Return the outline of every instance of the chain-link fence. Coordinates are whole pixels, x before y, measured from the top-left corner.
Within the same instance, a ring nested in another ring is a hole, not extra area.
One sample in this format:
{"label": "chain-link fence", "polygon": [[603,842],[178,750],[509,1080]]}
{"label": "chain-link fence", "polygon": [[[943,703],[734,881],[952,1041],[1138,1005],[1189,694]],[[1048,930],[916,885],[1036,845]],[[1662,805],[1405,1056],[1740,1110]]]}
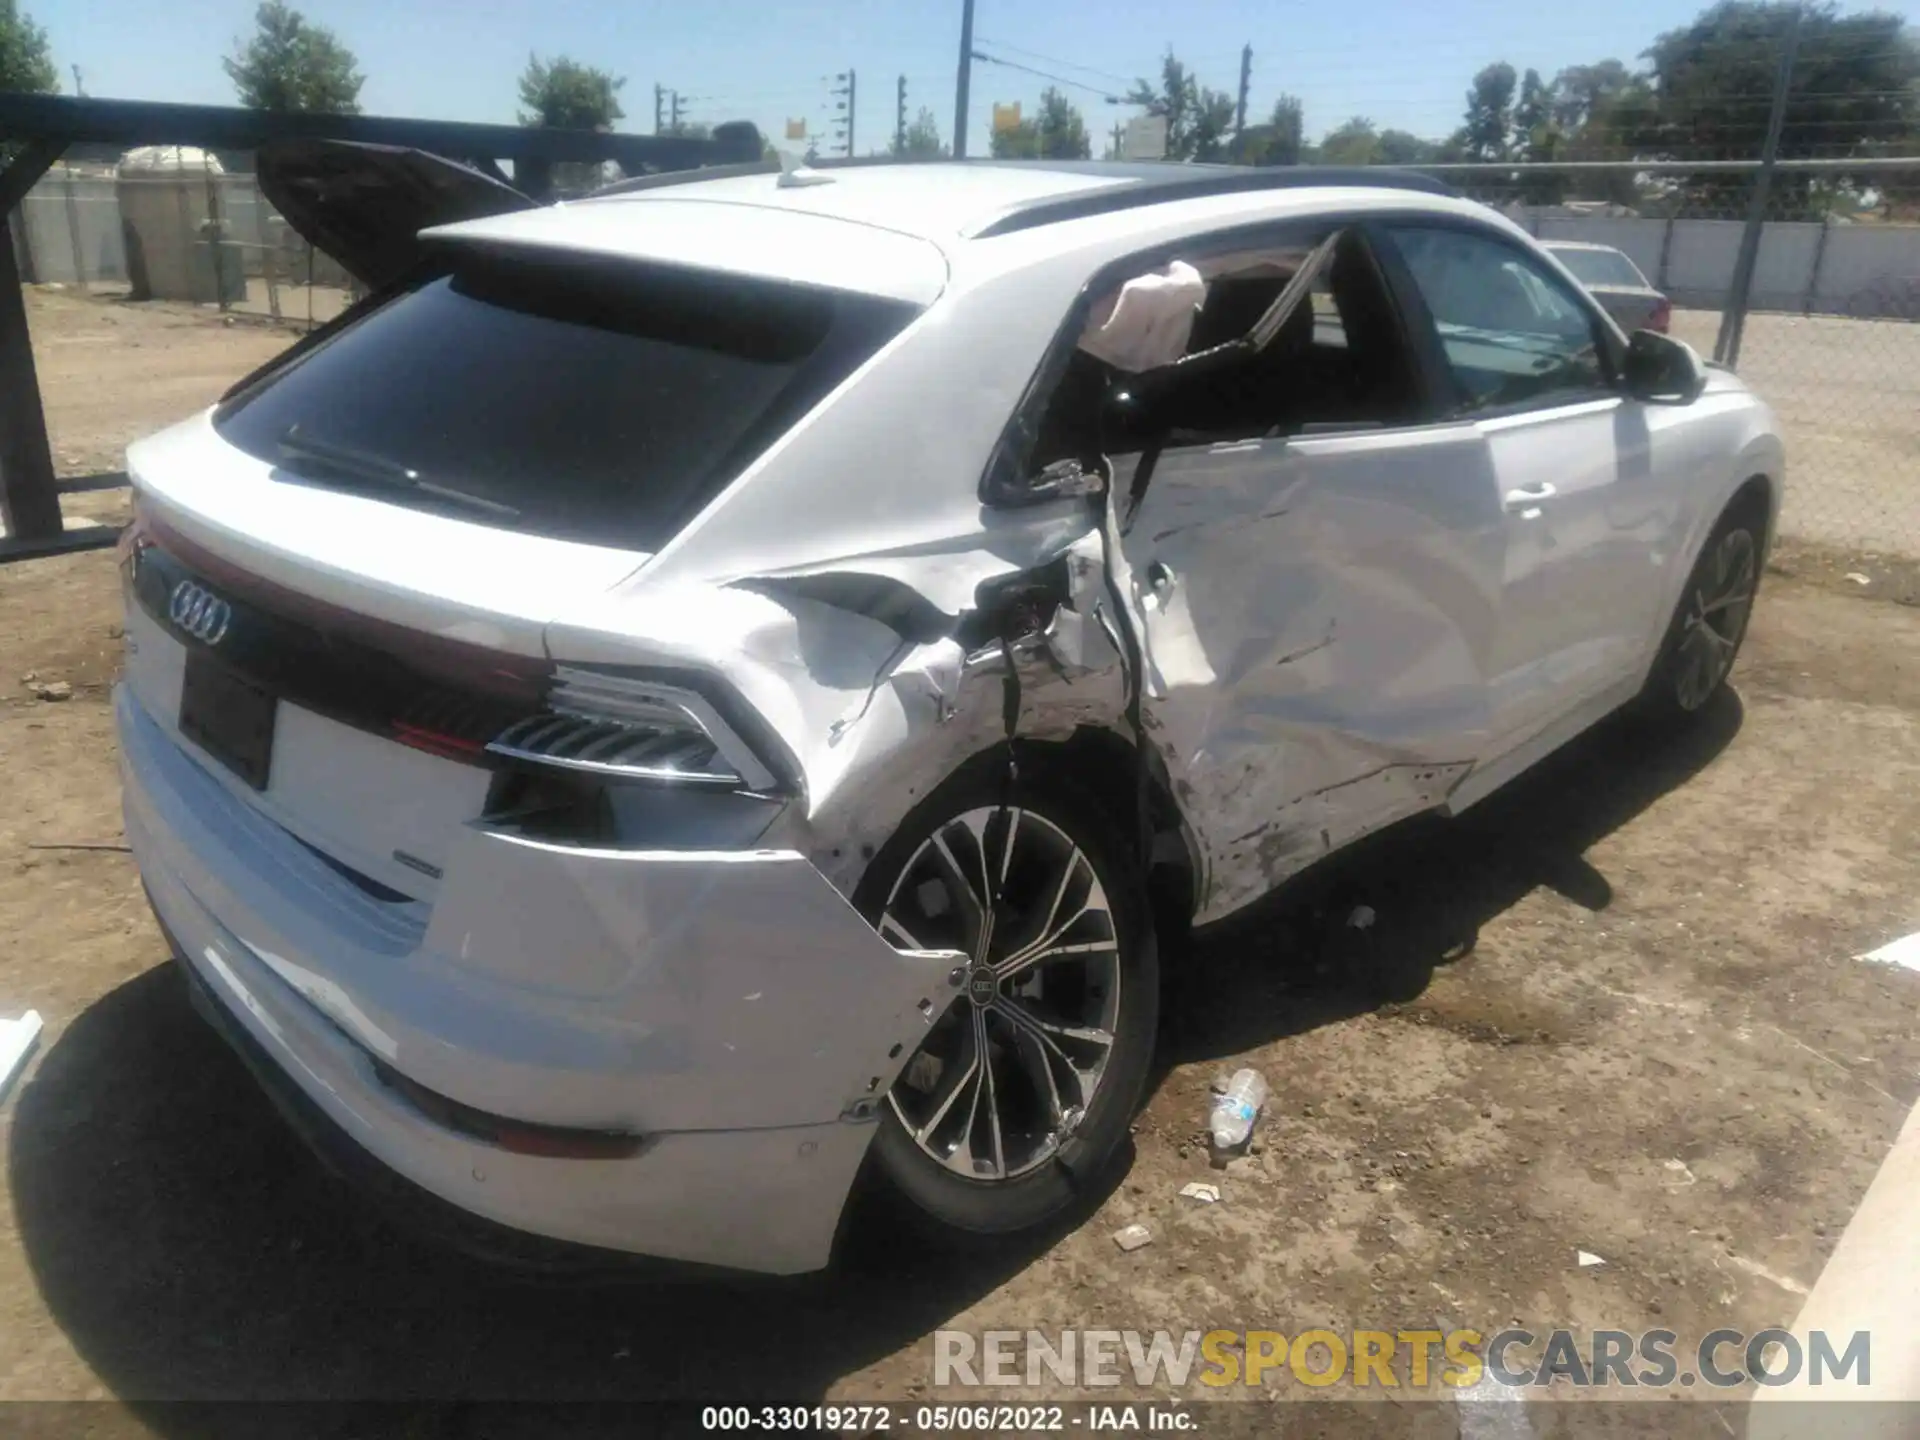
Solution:
{"label": "chain-link fence", "polygon": [[[1868,162],[1784,162],[1771,178],[1747,285],[1741,285],[1742,251],[1760,169],[1758,162],[1576,164],[1564,166],[1438,167],[1460,190],[1506,213],[1542,240],[1611,247],[1629,258],[1648,283],[1671,301],[1669,329],[1707,356],[1729,360],[1778,412],[1789,445],[1789,482],[1782,534],[1837,549],[1920,558],[1920,158]],[[171,149],[136,152],[116,167],[56,167],[30,192],[13,221],[22,277],[134,298],[188,303],[304,325],[328,320],[352,300],[355,287],[337,263],[302,240],[260,195],[247,157]]]}
{"label": "chain-link fence", "polygon": [[[31,189],[12,218],[12,237],[22,280],[126,298],[204,305],[304,326],[321,323],[339,313],[356,293],[354,282],[336,262],[298,236],[260,194],[254,174],[205,152],[183,147],[156,147],[132,153],[118,166],[57,165]],[[243,155],[228,161],[247,166]]]}
{"label": "chain-link fence", "polygon": [[[1544,242],[1610,247],[1622,253],[1671,304],[1669,330],[1707,356],[1729,362],[1776,409],[1789,448],[1789,482],[1781,530],[1785,536],[1852,552],[1884,552],[1920,559],[1920,156],[1909,160],[1784,162],[1770,178],[1761,214],[1753,215],[1760,163],[1526,166],[1503,169],[1438,167],[1460,189],[1512,218]],[[1599,277],[1595,293],[1606,299],[1602,258],[1571,253],[1572,269]],[[1758,244],[1743,288],[1741,250],[1751,220],[1758,220]]]}

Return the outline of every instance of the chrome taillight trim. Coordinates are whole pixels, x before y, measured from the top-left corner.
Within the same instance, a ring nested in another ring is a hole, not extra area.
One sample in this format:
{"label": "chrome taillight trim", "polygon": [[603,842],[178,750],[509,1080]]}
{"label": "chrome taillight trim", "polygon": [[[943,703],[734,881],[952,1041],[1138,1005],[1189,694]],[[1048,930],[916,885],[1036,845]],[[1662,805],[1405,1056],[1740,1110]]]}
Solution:
{"label": "chrome taillight trim", "polygon": [[[776,788],[776,778],[707,700],[694,692],[654,682],[563,666],[555,671],[545,714],[518,721],[502,732],[485,748],[498,757],[604,776],[764,791]],[[687,750],[704,750],[714,763],[703,766],[673,762],[692,759]]]}

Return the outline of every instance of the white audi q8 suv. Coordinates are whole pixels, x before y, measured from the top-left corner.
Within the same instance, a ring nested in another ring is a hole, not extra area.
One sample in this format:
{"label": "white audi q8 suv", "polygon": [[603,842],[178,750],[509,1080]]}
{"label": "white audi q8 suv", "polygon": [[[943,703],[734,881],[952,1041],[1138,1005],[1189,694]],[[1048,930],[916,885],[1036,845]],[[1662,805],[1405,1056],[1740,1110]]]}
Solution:
{"label": "white audi q8 suv", "polygon": [[1508,221],[1415,175],[1084,163],[952,163],[654,177],[592,200],[541,207],[421,155],[312,146],[262,172],[281,207],[375,287],[371,297],[195,417],[130,449],[137,518],[123,546],[129,658],[116,700],[129,842],[197,1000],[309,1134],[350,1167],[503,1235],[778,1273],[822,1267],[857,1178],[871,1178],[937,1230],[1011,1233],[1054,1219],[1115,1162],[1149,1071],[1160,983],[1156,930],[1221,920],[1356,838],[1423,811],[1458,812],[1624,704],[1680,724],[1723,684],[1742,636],[1781,496],[1784,453],[1770,412],[1738,381],[1662,335],[1624,336],[1561,266]]}

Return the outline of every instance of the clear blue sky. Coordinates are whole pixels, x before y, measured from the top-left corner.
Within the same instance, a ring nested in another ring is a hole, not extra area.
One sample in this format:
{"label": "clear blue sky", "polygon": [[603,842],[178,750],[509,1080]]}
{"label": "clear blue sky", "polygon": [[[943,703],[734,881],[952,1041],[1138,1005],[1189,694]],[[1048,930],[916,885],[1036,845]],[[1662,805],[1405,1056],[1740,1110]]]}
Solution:
{"label": "clear blue sky", "polygon": [[[608,0],[294,0],[311,19],[332,28],[356,52],[367,79],[361,98],[366,113],[499,122],[514,120],[516,82],[530,52],[566,54],[626,77],[623,130],[650,131],[656,82],[681,91],[691,120],[751,119],[779,144],[785,118],[803,118],[821,135],[831,112],[830,76],[851,66],[858,72],[857,149],[883,148],[893,128],[896,78],[907,76],[909,113],[928,105],[948,138],[953,122],[960,0],[717,0],[677,4]],[[1215,89],[1236,88],[1241,44],[1253,46],[1250,122],[1284,90],[1301,95],[1314,138],[1353,114],[1436,137],[1456,127],[1472,72],[1495,58],[1550,75],[1562,66],[1617,56],[1632,65],[1657,33],[1688,21],[1703,5],[1640,0],[1447,0],[1050,0],[976,0],[976,49],[1094,86],[1071,91],[1097,134],[1133,111],[1104,104],[1099,90],[1121,91],[1125,77],[1154,73],[1169,44]],[[254,0],[24,0],[24,6],[47,30],[67,90],[76,63],[92,96],[231,104],[234,94],[218,60],[251,25]],[[991,103],[1022,100],[1030,112],[1045,79],[978,62],[974,69],[969,147],[983,152]],[[1920,22],[1920,0],[1889,0],[1881,6]]]}

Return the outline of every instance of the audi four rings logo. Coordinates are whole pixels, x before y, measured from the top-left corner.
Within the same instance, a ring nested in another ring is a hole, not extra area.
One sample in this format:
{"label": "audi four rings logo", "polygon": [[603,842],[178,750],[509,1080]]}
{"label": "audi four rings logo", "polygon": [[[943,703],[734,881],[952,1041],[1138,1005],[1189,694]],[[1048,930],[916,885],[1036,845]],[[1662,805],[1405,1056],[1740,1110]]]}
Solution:
{"label": "audi four rings logo", "polygon": [[191,581],[181,581],[170,593],[169,614],[174,624],[209,646],[217,645],[227,632],[233,615],[229,603]]}

